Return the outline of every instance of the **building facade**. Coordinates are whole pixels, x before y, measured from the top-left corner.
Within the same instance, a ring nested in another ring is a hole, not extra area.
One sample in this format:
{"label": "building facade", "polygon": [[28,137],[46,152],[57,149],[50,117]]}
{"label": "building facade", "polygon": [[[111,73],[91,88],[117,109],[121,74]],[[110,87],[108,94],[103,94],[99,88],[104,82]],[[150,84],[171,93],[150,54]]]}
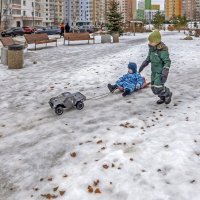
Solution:
{"label": "building facade", "polygon": [[165,14],[166,20],[170,20],[175,17],[177,16],[181,16],[182,14],[182,0],[165,0]]}
{"label": "building facade", "polygon": [[152,4],[151,6],[151,10],[160,10],[160,5],[158,4]]}
{"label": "building facade", "polygon": [[151,0],[145,0],[145,10],[151,10]]}
{"label": "building facade", "polygon": [[[112,0],[64,0],[64,16],[65,22],[68,22],[70,26],[74,26],[74,24],[78,24],[97,25],[103,24],[106,22],[107,18],[107,14],[109,10],[109,5]],[[123,20],[124,22],[129,21],[134,19],[136,15],[136,0],[117,0],[115,1],[119,3],[118,10],[122,15],[124,19]]]}
{"label": "building facade", "polygon": [[[146,21],[151,23],[151,22],[154,18],[155,14],[159,11],[157,10],[145,10],[145,17]],[[161,11],[160,9],[160,14],[164,15],[165,13],[165,11]]]}
{"label": "building facade", "polygon": [[62,0],[55,0],[55,11],[54,24],[61,24],[59,23],[63,22],[64,18],[64,1]]}
{"label": "building facade", "polygon": [[106,11],[107,13],[106,4],[107,3],[106,0],[93,0],[93,9],[92,11],[93,15],[92,13],[93,17],[93,24],[96,25],[101,25],[105,23],[106,19]]}
{"label": "building facade", "polygon": [[[65,0],[64,3],[64,20],[67,24],[68,22],[70,26],[75,26],[78,24],[91,24],[93,23],[93,8],[94,10],[93,0]],[[98,15],[96,9],[95,12],[95,18],[94,20],[96,20],[96,16]]]}
{"label": "building facade", "polygon": [[187,17],[188,20],[193,21],[200,21],[200,0],[183,0],[182,3],[182,15]]}
{"label": "building facade", "polygon": [[3,28],[16,27],[31,26],[42,25],[43,17],[42,19],[41,6],[41,0],[4,0],[2,3],[2,24]]}
{"label": "building facade", "polygon": [[3,0],[2,3],[2,28],[17,27],[21,27],[28,26],[32,27],[39,26],[45,26],[58,25],[62,20],[63,22],[63,0]]}
{"label": "building facade", "polygon": [[[195,5],[196,8],[196,12],[195,17],[196,15],[196,20],[200,22],[200,0],[196,0]],[[198,28],[199,28],[199,27],[198,26]]]}
{"label": "building facade", "polygon": [[137,14],[136,9],[136,0],[116,0],[117,3],[118,1],[119,7],[118,5],[118,10],[121,14],[122,13],[123,18],[123,22],[126,23],[127,21],[131,21],[135,19]]}
{"label": "building facade", "polygon": [[128,0],[128,19],[126,20],[131,21],[135,19],[136,19],[137,11],[136,12],[137,8],[137,0]]}
{"label": "building facade", "polygon": [[140,0],[138,1],[138,5],[137,9],[141,10],[145,10],[145,4],[144,0]]}

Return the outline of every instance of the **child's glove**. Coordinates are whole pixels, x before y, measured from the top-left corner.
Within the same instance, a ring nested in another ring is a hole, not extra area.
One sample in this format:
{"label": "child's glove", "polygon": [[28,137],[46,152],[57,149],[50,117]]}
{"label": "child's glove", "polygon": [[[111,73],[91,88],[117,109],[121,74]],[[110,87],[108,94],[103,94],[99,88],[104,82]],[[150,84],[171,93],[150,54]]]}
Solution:
{"label": "child's glove", "polygon": [[138,90],[142,87],[141,86],[138,82],[135,87],[136,90]]}
{"label": "child's glove", "polygon": [[146,60],[144,61],[143,62],[139,69],[139,73],[140,73],[144,70],[143,69],[150,63]]}
{"label": "child's glove", "polygon": [[169,71],[169,69],[167,68],[163,68],[161,76],[161,82],[164,84],[167,80],[168,75]]}

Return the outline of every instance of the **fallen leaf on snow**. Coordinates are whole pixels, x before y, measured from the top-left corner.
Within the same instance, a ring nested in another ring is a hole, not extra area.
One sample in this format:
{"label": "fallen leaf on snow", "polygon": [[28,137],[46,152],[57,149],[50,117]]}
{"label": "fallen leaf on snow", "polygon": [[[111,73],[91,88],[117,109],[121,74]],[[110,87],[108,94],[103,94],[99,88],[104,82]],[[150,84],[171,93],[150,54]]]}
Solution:
{"label": "fallen leaf on snow", "polygon": [[88,187],[88,191],[89,193],[93,193],[93,189],[92,186],[89,185]]}
{"label": "fallen leaf on snow", "polygon": [[103,167],[104,169],[108,169],[110,167],[106,164],[104,164]]}
{"label": "fallen leaf on snow", "polygon": [[77,156],[76,152],[74,152],[70,154],[71,156],[72,157],[76,157]]}
{"label": "fallen leaf on snow", "polygon": [[93,182],[93,186],[95,187],[99,184],[99,180],[97,178],[97,180]]}
{"label": "fallen leaf on snow", "polygon": [[65,192],[66,191],[59,191],[60,195],[63,196]]}
{"label": "fallen leaf on snow", "polygon": [[99,144],[103,142],[104,141],[101,140],[97,141],[97,144]]}
{"label": "fallen leaf on snow", "polygon": [[123,125],[123,123],[119,125],[125,128],[134,128],[136,127],[132,125],[128,122],[124,123]]}
{"label": "fallen leaf on snow", "polygon": [[41,196],[47,199],[54,199],[58,197],[58,196],[50,194],[41,194]]}
{"label": "fallen leaf on snow", "polygon": [[98,188],[96,188],[95,191],[95,193],[101,193],[100,189]]}
{"label": "fallen leaf on snow", "polygon": [[56,192],[57,191],[59,187],[56,187],[52,189],[54,190],[52,191]]}

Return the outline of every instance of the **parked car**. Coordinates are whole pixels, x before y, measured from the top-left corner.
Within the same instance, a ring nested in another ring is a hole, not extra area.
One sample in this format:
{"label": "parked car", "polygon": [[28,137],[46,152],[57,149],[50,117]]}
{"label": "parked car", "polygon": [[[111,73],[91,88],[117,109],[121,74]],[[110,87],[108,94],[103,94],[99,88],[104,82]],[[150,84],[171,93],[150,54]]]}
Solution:
{"label": "parked car", "polygon": [[34,32],[34,28],[27,26],[23,27],[22,27],[24,31],[24,34],[30,34]]}
{"label": "parked car", "polygon": [[61,32],[60,28],[56,27],[41,27],[43,28],[39,28],[34,32],[37,34],[44,33],[48,33],[46,34],[51,35],[60,34]]}
{"label": "parked car", "polygon": [[6,30],[1,32],[2,37],[10,36],[15,37],[13,36],[22,35],[20,36],[24,35],[24,30],[22,28],[18,27],[14,27],[10,28]]}

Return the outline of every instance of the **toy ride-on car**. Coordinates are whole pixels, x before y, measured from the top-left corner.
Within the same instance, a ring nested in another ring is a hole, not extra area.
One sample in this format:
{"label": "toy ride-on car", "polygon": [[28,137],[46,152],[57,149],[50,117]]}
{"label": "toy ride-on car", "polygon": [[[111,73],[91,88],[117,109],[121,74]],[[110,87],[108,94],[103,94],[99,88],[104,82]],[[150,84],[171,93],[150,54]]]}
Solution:
{"label": "toy ride-on car", "polygon": [[67,93],[62,93],[62,94],[56,97],[54,97],[49,100],[49,104],[52,109],[54,109],[56,114],[58,115],[62,115],[64,110],[65,109],[69,109],[75,106],[78,110],[79,110],[83,109],[84,105],[84,103],[83,103],[86,99],[86,97],[82,94],[79,92],[74,93],[66,92]]}

